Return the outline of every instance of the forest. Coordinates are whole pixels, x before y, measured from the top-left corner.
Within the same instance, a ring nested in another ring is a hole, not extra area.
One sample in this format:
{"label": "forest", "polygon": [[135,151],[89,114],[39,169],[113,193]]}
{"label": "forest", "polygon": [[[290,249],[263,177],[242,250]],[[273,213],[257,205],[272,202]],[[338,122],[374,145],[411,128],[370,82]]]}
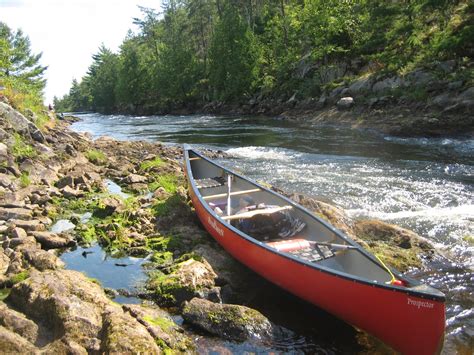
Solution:
{"label": "forest", "polygon": [[117,54],[102,45],[93,57],[87,73],[83,78],[73,80],[68,95],[54,100],[56,109],[62,111],[76,111],[91,110],[104,113],[164,113],[184,108],[191,112],[211,102],[242,104],[251,100],[266,98],[285,101],[295,96],[300,99],[316,97],[356,78],[373,73],[403,75],[418,68],[453,59],[470,63],[474,54],[474,2],[463,0],[401,0],[395,1],[367,0],[163,0],[161,10],[141,8],[142,16],[133,20],[137,30],[128,32]]}

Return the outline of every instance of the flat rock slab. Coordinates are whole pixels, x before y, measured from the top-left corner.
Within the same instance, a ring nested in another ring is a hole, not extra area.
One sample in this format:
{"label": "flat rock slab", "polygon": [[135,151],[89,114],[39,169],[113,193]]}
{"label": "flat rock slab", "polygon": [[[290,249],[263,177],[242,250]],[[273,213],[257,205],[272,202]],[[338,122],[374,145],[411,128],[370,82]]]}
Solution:
{"label": "flat rock slab", "polygon": [[26,231],[44,231],[45,229],[45,225],[38,220],[27,220],[13,219],[9,221],[10,226],[15,226],[23,229]]}
{"label": "flat rock slab", "polygon": [[0,220],[4,220],[7,221],[11,219],[31,220],[32,218],[32,211],[27,209],[21,208],[8,208],[0,207]]}
{"label": "flat rock slab", "polygon": [[39,231],[33,231],[31,233],[44,249],[50,249],[65,248],[76,244],[74,240],[70,237],[56,234],[51,232]]}

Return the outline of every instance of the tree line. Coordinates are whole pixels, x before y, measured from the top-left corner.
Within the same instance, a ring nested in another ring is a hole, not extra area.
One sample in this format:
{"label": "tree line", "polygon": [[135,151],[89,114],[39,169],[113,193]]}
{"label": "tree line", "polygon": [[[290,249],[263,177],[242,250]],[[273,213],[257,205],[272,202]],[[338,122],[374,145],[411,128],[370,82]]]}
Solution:
{"label": "tree line", "polygon": [[301,98],[317,96],[351,73],[346,70],[334,75],[327,75],[345,64],[344,68],[370,66],[371,70],[386,72],[405,72],[429,62],[465,57],[473,59],[474,3],[464,0],[400,0],[394,1],[372,0],[165,0],[160,11],[141,7],[142,17],[133,20],[139,31],[128,33],[117,54],[102,45],[93,57],[87,74],[79,81],[73,80],[69,93],[60,99],[55,98],[55,107],[60,110],[92,110],[105,113],[118,112],[161,113],[180,108],[195,109],[213,101],[236,103],[248,102],[250,98],[261,97],[286,100],[296,94]]}

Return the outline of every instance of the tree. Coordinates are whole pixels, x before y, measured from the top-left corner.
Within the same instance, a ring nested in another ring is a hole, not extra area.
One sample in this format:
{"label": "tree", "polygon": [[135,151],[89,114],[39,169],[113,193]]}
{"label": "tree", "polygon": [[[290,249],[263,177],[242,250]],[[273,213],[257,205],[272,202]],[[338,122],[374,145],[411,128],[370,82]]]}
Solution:
{"label": "tree", "polygon": [[101,45],[97,54],[92,55],[93,62],[89,68],[87,75],[82,82],[88,87],[92,99],[91,104],[93,109],[101,112],[108,113],[113,112],[116,106],[116,98],[115,91],[117,82],[118,62],[118,56],[112,52],[103,45]]}
{"label": "tree", "polygon": [[230,4],[226,4],[223,10],[222,15],[215,28],[211,43],[210,54],[210,83],[213,90],[215,98],[230,101],[238,101],[247,95],[250,94],[255,86],[258,75],[258,68],[257,63],[259,55],[256,42],[256,39],[250,30],[247,23],[243,21],[236,8]]}
{"label": "tree", "polygon": [[30,40],[20,29],[15,32],[10,29],[5,23],[0,22],[0,79],[7,81],[13,81],[18,85],[23,85],[39,93],[44,89],[46,81],[43,77],[44,71],[48,68],[39,64],[40,59],[42,54],[31,54]]}

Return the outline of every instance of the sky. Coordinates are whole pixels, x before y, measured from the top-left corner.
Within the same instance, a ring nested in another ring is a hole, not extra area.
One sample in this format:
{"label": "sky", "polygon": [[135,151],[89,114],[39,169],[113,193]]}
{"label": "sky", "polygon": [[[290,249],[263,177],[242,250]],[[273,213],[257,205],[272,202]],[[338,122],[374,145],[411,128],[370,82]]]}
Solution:
{"label": "sky", "polygon": [[97,52],[102,42],[108,48],[114,51],[118,50],[129,29],[136,30],[132,18],[141,17],[138,5],[149,8],[160,9],[160,0],[0,0],[0,21],[4,22],[13,30],[21,29],[30,39],[32,51],[35,55],[42,52],[41,64],[49,67],[44,75],[48,82],[45,91],[45,104],[51,104],[54,96],[60,97],[68,93],[73,78],[80,80],[85,74],[91,62],[92,55]]}

